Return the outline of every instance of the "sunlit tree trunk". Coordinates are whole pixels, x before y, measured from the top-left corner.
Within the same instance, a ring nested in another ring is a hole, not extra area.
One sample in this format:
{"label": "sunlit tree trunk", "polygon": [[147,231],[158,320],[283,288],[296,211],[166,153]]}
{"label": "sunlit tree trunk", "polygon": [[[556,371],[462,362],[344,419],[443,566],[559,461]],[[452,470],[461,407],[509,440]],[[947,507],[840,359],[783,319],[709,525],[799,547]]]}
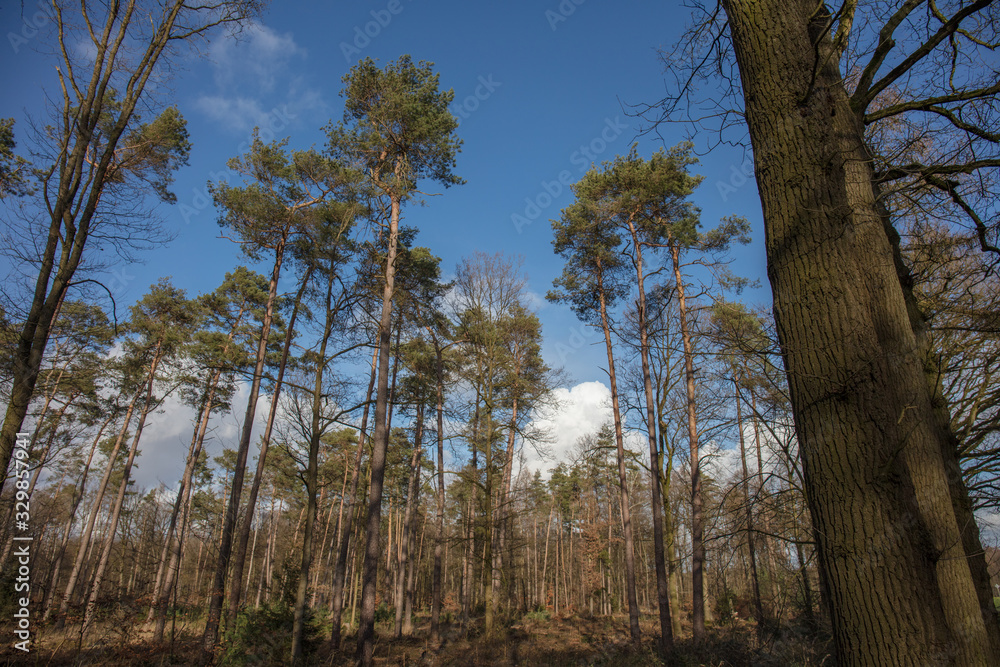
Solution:
{"label": "sunlit tree trunk", "polygon": [[370,377],[358,437],[358,443],[351,473],[350,491],[347,497],[343,528],[339,529],[340,539],[338,546],[338,555],[333,577],[331,617],[332,615],[332,627],[330,645],[334,650],[339,649],[341,640],[341,619],[343,607],[345,582],[349,557],[349,550],[353,535],[353,525],[356,507],[363,452],[365,447],[369,411],[377,375],[377,363],[379,351],[376,347],[372,356]]}
{"label": "sunlit tree trunk", "polygon": [[110,520],[106,532],[105,543],[97,564],[91,585],[91,589],[85,610],[81,635],[85,634],[93,618],[104,574],[109,560],[123,505],[130,481],[130,475],[147,416],[156,406],[153,397],[153,392],[158,365],[162,358],[161,344],[159,342],[155,347],[149,369],[143,408],[140,414],[132,444],[122,474],[122,478],[117,497],[112,507]]}
{"label": "sunlit tree trunk", "polygon": [[[657,593],[660,627],[659,651],[664,657],[671,651],[673,644],[673,632],[664,554],[662,506],[662,495],[660,485],[660,467],[656,434],[657,423],[649,361],[649,345],[647,327],[645,280],[641,243],[633,223],[630,218],[628,223],[633,242],[638,289],[637,312],[640,342],[640,353],[646,408],[647,437],[650,455],[650,479],[651,509],[654,539],[654,566],[656,571]],[[696,593],[693,615],[697,636],[697,627],[699,615],[698,599],[699,589]],[[692,468],[696,469],[696,459],[692,458]]]}
{"label": "sunlit tree trunk", "polygon": [[627,480],[624,449],[624,439],[611,334],[600,263],[598,261],[598,294],[601,325],[605,341],[615,435],[621,520],[623,529],[623,543],[625,566],[625,584],[629,615],[630,638],[635,645],[641,642],[641,632],[639,624],[639,608],[636,592],[634,548],[629,492]]}
{"label": "sunlit tree trunk", "polygon": [[260,487],[266,467],[267,456],[277,411],[292,340],[295,336],[295,327],[303,296],[313,271],[311,264],[304,271],[285,333],[282,351],[271,399],[266,427],[261,440],[254,477],[248,492],[247,509],[236,536],[236,543],[233,558],[231,580],[226,613],[227,623],[231,625],[234,620],[242,598],[242,576],[251,527]]}

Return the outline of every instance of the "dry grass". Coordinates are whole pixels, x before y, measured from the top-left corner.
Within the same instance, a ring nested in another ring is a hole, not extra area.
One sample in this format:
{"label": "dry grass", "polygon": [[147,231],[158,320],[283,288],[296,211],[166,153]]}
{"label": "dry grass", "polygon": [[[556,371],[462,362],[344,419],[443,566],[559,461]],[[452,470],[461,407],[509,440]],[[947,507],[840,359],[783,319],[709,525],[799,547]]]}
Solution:
{"label": "dry grass", "polygon": [[[464,629],[456,624],[445,629],[441,643],[431,644],[426,618],[417,628],[415,635],[397,641],[382,633],[376,643],[376,665],[491,667],[523,665],[560,667],[581,665],[635,667],[650,665],[731,667],[752,666],[769,667],[834,667],[824,639],[790,630],[762,647],[756,646],[752,625],[742,624],[712,630],[706,643],[696,644],[688,637],[679,637],[673,656],[665,663],[656,655],[655,636],[659,624],[654,616],[647,615],[642,618],[643,641],[640,646],[630,645],[626,618],[577,615],[549,618],[535,614],[515,620],[490,637],[484,636],[479,621]],[[173,645],[153,646],[146,631],[120,624],[103,626],[81,651],[77,651],[78,635],[72,627],[64,632],[44,631],[37,646],[27,655],[13,650],[9,643],[0,648],[0,665],[103,666],[127,665],[164,667],[172,665],[209,665],[216,661],[200,651],[200,628],[182,627]],[[308,664],[335,667],[353,666],[353,637],[346,636],[344,652],[312,656]]]}

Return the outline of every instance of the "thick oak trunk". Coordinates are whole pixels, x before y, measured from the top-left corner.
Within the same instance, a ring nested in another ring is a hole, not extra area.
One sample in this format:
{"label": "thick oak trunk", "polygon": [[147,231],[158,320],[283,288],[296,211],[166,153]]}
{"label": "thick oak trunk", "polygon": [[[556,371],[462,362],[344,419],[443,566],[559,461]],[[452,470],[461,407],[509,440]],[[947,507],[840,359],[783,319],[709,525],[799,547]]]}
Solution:
{"label": "thick oak trunk", "polygon": [[982,612],[964,541],[975,523],[956,516],[945,458],[947,436],[935,414],[930,388],[923,374],[922,354],[912,327],[873,186],[871,163],[820,13],[807,0],[724,1],[741,76],[765,222],[768,271],[803,463],[806,493],[814,521],[836,643],[842,665],[942,664],[985,665],[1000,662]]}

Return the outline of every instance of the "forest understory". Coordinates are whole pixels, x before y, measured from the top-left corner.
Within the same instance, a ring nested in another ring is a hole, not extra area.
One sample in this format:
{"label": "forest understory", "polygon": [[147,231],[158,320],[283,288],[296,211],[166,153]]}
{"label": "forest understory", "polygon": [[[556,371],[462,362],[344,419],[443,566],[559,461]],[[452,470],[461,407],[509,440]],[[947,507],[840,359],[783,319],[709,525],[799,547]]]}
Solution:
{"label": "forest understory", "polygon": [[[763,667],[834,667],[838,665],[830,653],[830,635],[821,628],[812,632],[804,621],[795,620],[767,634],[762,645],[757,640],[755,623],[734,618],[728,624],[708,629],[705,641],[694,641],[687,630],[677,641],[671,658],[664,662],[656,653],[656,632],[658,621],[655,611],[646,611],[639,617],[644,639],[638,647],[629,642],[628,614],[596,615],[587,612],[553,615],[546,611],[534,611],[501,624],[493,636],[484,636],[482,619],[473,619],[465,628],[457,621],[443,627],[440,641],[430,641],[430,621],[428,613],[416,615],[413,635],[394,640],[390,623],[377,623],[374,665],[497,667],[539,665],[553,666],[590,665],[623,666],[658,665],[728,667],[754,666]],[[0,666],[41,665],[56,667],[139,665],[162,667],[177,665],[281,665],[291,646],[292,616],[289,609],[283,616],[280,611],[249,632],[243,624],[226,651],[216,654],[205,654],[201,641],[205,619],[177,620],[172,638],[158,645],[138,614],[123,619],[129,612],[120,608],[111,620],[98,621],[84,650],[78,650],[79,627],[40,628],[32,653],[26,657],[5,645],[0,652]],[[325,640],[329,635],[329,623],[313,618],[303,664],[332,667],[354,665],[355,631],[347,631],[341,651],[332,651]]]}

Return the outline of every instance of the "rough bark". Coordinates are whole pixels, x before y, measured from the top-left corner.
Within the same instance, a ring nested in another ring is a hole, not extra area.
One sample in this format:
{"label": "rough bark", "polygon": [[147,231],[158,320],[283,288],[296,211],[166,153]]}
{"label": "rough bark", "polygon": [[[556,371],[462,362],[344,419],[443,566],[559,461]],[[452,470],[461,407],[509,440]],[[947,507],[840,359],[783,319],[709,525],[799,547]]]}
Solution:
{"label": "rough bark", "polygon": [[755,2],[724,0],[741,75],[765,221],[768,273],[775,299],[775,316],[786,367],[803,464],[806,492],[815,525],[836,644],[842,664],[941,664],[986,665],[1000,660],[991,647],[993,634],[984,620],[948,478],[942,433],[878,207],[868,152],[844,87],[834,48],[814,3],[798,0]]}

